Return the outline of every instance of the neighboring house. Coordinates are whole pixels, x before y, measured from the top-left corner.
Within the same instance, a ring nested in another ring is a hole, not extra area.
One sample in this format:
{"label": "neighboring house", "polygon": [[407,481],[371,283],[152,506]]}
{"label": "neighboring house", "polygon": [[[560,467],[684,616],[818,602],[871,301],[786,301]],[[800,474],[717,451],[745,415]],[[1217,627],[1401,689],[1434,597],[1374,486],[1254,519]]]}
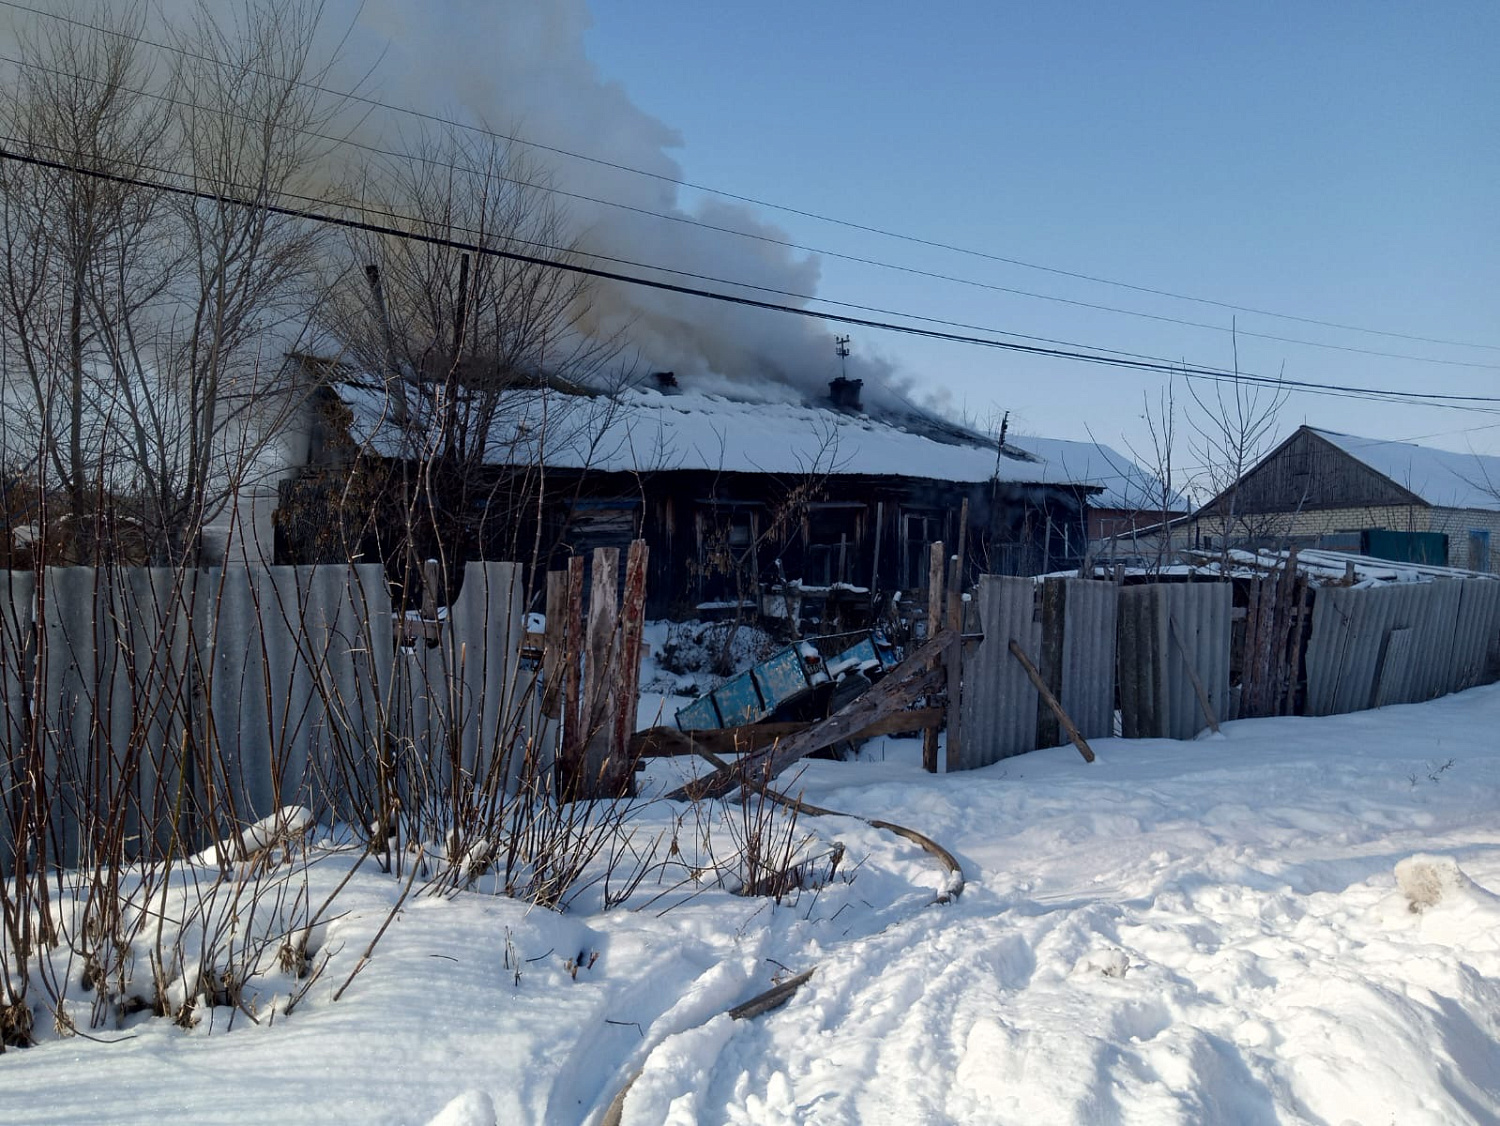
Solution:
{"label": "neighboring house", "polygon": [[1375,440],[1302,426],[1236,482],[1198,510],[1192,518],[1193,536],[1200,547],[1268,547],[1287,544],[1357,552],[1373,556],[1489,572],[1500,570],[1500,457],[1458,453],[1404,443]]}
{"label": "neighboring house", "polygon": [[[915,591],[925,586],[930,545],[939,539],[955,551],[967,501],[966,569],[1029,575],[1079,565],[1084,554],[1087,499],[1100,486],[1072,478],[1067,468],[918,412],[875,417],[861,406],[858,380],[833,381],[828,400],[812,404],[740,401],[683,388],[663,375],[651,386],[602,395],[520,384],[486,405],[481,449],[471,443],[464,477],[436,490],[463,488],[466,500],[451,507],[478,524],[487,505],[510,504],[501,518],[475,532],[458,554],[531,559],[534,544],[542,566],[560,567],[567,555],[644,538],[651,548],[647,612],[657,616],[719,606],[759,605],[768,590],[870,601],[872,592]],[[409,383],[395,396],[378,380],[344,378],[324,385],[303,472],[283,489],[283,507],[315,518],[280,520],[278,557],[292,563],[316,556],[315,534],[356,461],[412,481],[429,479],[416,467],[438,451],[436,418],[453,405]],[[366,556],[389,559],[390,546],[371,542]]]}
{"label": "neighboring house", "polygon": [[1097,559],[1123,559],[1157,551],[1157,544],[1166,542],[1159,530],[1190,513],[1191,505],[1181,493],[1163,485],[1160,479],[1111,447],[1097,443],[1057,439],[1018,437],[1015,443],[1047,463],[1050,480],[1081,482],[1099,487],[1099,492],[1089,497],[1087,515],[1088,550]]}

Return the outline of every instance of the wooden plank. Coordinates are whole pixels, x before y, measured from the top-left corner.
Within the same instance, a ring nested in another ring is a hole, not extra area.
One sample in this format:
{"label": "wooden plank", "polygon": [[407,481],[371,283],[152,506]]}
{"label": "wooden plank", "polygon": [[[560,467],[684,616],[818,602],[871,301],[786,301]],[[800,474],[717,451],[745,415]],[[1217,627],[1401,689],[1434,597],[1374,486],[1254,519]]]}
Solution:
{"label": "wooden plank", "polygon": [[584,741],[582,795],[597,796],[609,756],[613,727],[614,684],[618,671],[618,598],[619,548],[601,547],[594,549],[585,641],[584,720],[582,735]]}
{"label": "wooden plank", "polygon": [[[927,619],[926,617],[927,638],[936,637],[945,605],[944,588],[944,568],[945,552],[943,542],[938,540],[929,547]],[[936,773],[938,765],[938,751],[940,723],[936,723],[923,730],[922,762],[924,770],[929,773]]]}
{"label": "wooden plank", "polygon": [[[1048,579],[1043,582],[1042,599],[1041,640],[1039,667],[1043,680],[1056,699],[1062,697],[1062,670],[1065,638],[1067,582],[1060,579]],[[1037,720],[1037,746],[1042,748],[1060,745],[1062,738],[1061,727],[1054,711],[1042,699]]]}
{"label": "wooden plank", "polygon": [[1040,672],[1013,637],[1008,644],[1009,650],[1021,664],[1042,699],[1055,714],[1059,723],[1067,733],[1086,762],[1095,762],[1095,756],[1087,741],[1064,710],[1043,679]]}
{"label": "wooden plank", "polygon": [[[697,755],[704,749],[719,755],[749,753],[810,729],[817,721],[801,721],[752,724],[709,731],[683,732],[674,727],[659,726],[637,732],[631,737],[630,753],[633,758]],[[930,707],[895,712],[858,730],[849,738],[862,739],[912,732],[942,721],[943,708]]]}
{"label": "wooden plank", "polygon": [[[950,560],[948,579],[947,629],[955,636],[942,657],[948,707],[945,758],[949,770],[955,769],[962,760],[962,709],[958,705],[961,691],[963,654],[960,639],[963,617],[962,586],[962,558],[961,553]],[[967,518],[967,498],[962,511]],[[965,539],[961,532],[960,543]]]}
{"label": "wooden plank", "polygon": [[541,701],[542,714],[551,719],[560,719],[562,707],[562,685],[567,628],[566,619],[568,600],[568,575],[566,571],[555,571],[547,573],[545,610],[546,622],[542,652],[543,691]]}
{"label": "wooden plank", "polygon": [[559,793],[570,798],[580,792],[583,754],[582,679],[582,653],[584,641],[583,604],[584,560],[580,555],[569,559],[567,578],[567,598],[564,629],[565,641],[563,655],[563,735],[558,767]]}
{"label": "wooden plank", "polygon": [[634,788],[633,765],[628,753],[630,737],[635,728],[638,706],[639,680],[646,582],[649,553],[646,541],[637,538],[629,546],[624,598],[620,614],[617,676],[614,681],[612,710],[613,730],[600,788],[604,793],[616,796],[627,796]]}
{"label": "wooden plank", "polygon": [[722,797],[740,785],[743,777],[752,775],[762,782],[767,782],[797,760],[821,748],[851,737],[874,722],[904,709],[917,698],[934,691],[941,684],[942,670],[933,667],[933,661],[955,640],[951,631],[943,630],[934,638],[928,640],[881,681],[833,715],[801,733],[781,741],[770,748],[747,755],[730,771],[716,771],[667,795],[669,800],[695,800],[706,797]]}

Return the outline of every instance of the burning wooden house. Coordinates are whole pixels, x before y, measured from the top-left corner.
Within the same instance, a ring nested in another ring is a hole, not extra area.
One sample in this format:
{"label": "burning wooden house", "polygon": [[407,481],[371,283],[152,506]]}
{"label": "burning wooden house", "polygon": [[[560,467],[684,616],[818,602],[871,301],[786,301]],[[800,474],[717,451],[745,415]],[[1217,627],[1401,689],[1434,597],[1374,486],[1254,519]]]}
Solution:
{"label": "burning wooden house", "polygon": [[649,613],[653,616],[691,616],[716,611],[820,614],[819,603],[869,607],[879,595],[923,588],[931,543],[965,544],[967,573],[1035,574],[1078,565],[1086,549],[1088,499],[1099,487],[1030,452],[916,411],[878,416],[861,408],[859,380],[835,380],[821,402],[747,401],[682,388],[669,373],[608,393],[527,381],[482,397],[407,384],[399,389],[346,373],[320,386],[305,468],[283,488],[277,555],[287,562],[309,561],[350,549],[398,566],[400,553],[457,564],[466,558],[514,558],[542,571],[569,555],[644,538],[650,546]]}

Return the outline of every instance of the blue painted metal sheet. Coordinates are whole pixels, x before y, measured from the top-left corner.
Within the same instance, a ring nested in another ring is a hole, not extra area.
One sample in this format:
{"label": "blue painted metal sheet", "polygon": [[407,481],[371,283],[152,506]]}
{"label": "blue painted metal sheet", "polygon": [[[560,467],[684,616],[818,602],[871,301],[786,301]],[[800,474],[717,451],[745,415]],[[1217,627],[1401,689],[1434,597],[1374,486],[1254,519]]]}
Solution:
{"label": "blue painted metal sheet", "polygon": [[723,727],[729,727],[752,723],[763,717],[766,709],[758,691],[752,673],[747,671],[730,678],[716,688],[712,694],[717,704]]}
{"label": "blue painted metal sheet", "polygon": [[712,693],[700,697],[677,711],[676,718],[680,731],[699,731],[716,730],[722,726]]}
{"label": "blue painted metal sheet", "polygon": [[843,672],[858,671],[872,663],[881,664],[872,639],[866,637],[831,660],[828,665]]}
{"label": "blue painted metal sheet", "polygon": [[797,649],[793,647],[782,650],[751,670],[762,701],[767,710],[772,710],[784,702],[806,691],[809,686],[805,669]]}

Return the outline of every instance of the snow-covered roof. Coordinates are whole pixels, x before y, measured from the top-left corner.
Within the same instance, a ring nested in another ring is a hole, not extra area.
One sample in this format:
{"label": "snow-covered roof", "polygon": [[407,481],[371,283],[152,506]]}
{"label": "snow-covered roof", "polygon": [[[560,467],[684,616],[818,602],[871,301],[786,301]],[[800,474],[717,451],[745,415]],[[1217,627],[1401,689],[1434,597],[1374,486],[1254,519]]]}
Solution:
{"label": "snow-covered roof", "polygon": [[[1048,481],[1084,482],[1101,487],[1103,492],[1090,498],[1090,504],[1097,508],[1151,511],[1161,507],[1160,484],[1156,478],[1129,458],[1108,446],[1091,442],[1046,438],[1017,437],[1011,443],[1039,457],[1047,467]],[[1179,492],[1170,493],[1169,512],[1185,513],[1191,505]]]}
{"label": "snow-covered roof", "polygon": [[[972,483],[998,478],[1001,482],[1103,486],[1117,456],[1085,458],[1083,450],[1099,450],[1086,443],[1052,443],[1053,458],[1036,447],[1048,440],[1027,441],[1025,448],[1038,456],[1004,456],[978,434],[967,440],[958,428],[932,426],[923,434],[915,423],[783,402],[746,402],[690,391],[666,395],[652,388],[629,389],[612,395],[586,396],[531,388],[507,391],[490,427],[487,460],[497,465],[534,463],[599,472],[681,470],[788,474],[883,475]],[[392,399],[378,383],[338,383],[336,392],[353,413],[352,437],[382,456],[401,457],[403,442],[422,441],[437,428],[425,425],[399,427]],[[430,415],[434,407],[412,395],[412,409]]]}
{"label": "snow-covered roof", "polygon": [[1406,443],[1370,439],[1309,427],[1311,431],[1433,506],[1500,511],[1500,457],[1442,450]]}

